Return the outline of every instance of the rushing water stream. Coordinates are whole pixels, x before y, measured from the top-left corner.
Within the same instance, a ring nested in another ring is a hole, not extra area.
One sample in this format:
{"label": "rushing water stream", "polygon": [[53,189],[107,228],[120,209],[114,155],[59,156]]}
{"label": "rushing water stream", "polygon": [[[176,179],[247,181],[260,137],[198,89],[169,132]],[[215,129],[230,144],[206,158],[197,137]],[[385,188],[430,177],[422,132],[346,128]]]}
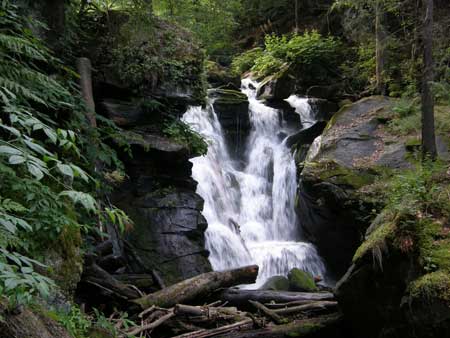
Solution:
{"label": "rushing water stream", "polygon": [[[249,97],[249,111],[252,128],[242,160],[247,164],[243,167],[230,157],[219,120],[211,104],[207,109],[191,106],[182,119],[209,141],[209,147],[207,155],[193,159],[193,177],[198,183],[198,193],[205,201],[203,213],[208,222],[208,228],[206,234],[206,245],[210,253],[210,260],[214,270],[222,270],[252,264],[259,264],[260,272],[255,287],[261,286],[269,277],[276,275],[287,275],[290,269],[296,267],[309,272],[315,276],[324,277],[325,267],[315,248],[312,244],[302,241],[302,234],[299,227],[294,205],[296,196],[296,166],[291,152],[284,144],[280,136],[290,132],[280,121],[278,111],[265,105],[256,99],[256,90],[257,84],[246,78],[242,84],[242,91]],[[310,108],[305,102],[289,102],[296,107],[297,113],[308,113]]]}

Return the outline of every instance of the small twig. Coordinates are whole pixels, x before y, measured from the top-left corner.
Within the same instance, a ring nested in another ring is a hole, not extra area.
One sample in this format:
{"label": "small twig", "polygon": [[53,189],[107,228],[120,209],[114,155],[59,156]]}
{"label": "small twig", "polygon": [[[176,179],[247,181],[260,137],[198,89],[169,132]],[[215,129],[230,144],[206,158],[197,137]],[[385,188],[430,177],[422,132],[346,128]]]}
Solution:
{"label": "small twig", "polygon": [[138,317],[141,318],[142,318],[147,314],[154,311],[155,310],[155,306],[153,306],[149,307],[149,308],[145,310],[140,313],[139,313]]}
{"label": "small twig", "polygon": [[170,312],[165,315],[161,317],[157,320],[149,324],[143,325],[139,327],[127,332],[126,334],[129,335],[134,336],[132,335],[137,335],[145,331],[152,330],[171,318],[176,315],[172,312]]}
{"label": "small twig", "polygon": [[282,324],[286,322],[286,319],[283,318],[279,315],[262,304],[256,301],[249,300],[249,301],[253,306],[259,310],[268,317],[272,319],[276,324]]}

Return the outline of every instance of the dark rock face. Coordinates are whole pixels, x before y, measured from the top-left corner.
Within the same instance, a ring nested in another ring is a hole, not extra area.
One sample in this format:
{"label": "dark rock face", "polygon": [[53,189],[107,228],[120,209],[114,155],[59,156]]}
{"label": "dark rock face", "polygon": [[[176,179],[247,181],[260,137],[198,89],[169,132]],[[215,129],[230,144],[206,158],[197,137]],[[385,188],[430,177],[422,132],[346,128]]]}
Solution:
{"label": "dark rock face", "polygon": [[263,80],[258,88],[257,93],[258,99],[275,100],[282,100],[286,99],[294,92],[295,88],[295,79],[289,75],[289,71],[281,69],[277,74],[269,76]]}
{"label": "dark rock face", "polygon": [[298,204],[299,219],[304,232],[309,239],[318,246],[319,251],[326,261],[331,271],[337,276],[342,276],[350,264],[352,256],[359,245],[368,226],[366,218],[373,206],[371,201],[366,201],[357,192],[359,188],[372,182],[375,176],[377,166],[385,166],[391,168],[403,168],[411,166],[406,159],[406,151],[404,145],[398,140],[388,138],[384,133],[383,117],[388,111],[391,104],[389,99],[381,97],[372,97],[344,107],[333,116],[322,136],[320,147],[317,154],[305,166],[301,175]]}
{"label": "dark rock face", "polygon": [[319,121],[314,124],[308,128],[306,128],[293,135],[289,136],[286,141],[286,146],[291,147],[296,144],[309,144],[313,143],[314,139],[319,136],[321,135],[327,124],[325,121]]}
{"label": "dark rock face", "polygon": [[307,89],[306,94],[307,96],[312,97],[323,99],[327,99],[328,100],[333,99],[339,96],[339,93],[343,85],[339,84],[334,84],[336,85],[316,85],[312,86]]}
{"label": "dark rock face", "polygon": [[203,201],[195,192],[196,184],[191,177],[192,164],[188,161],[191,156],[185,147],[165,137],[151,134],[145,131],[141,134],[133,132],[124,132],[123,136],[132,147],[133,158],[125,158],[126,170],[129,179],[120,186],[113,194],[113,203],[127,212],[134,222],[134,228],[126,234],[126,256],[130,273],[147,273],[154,269],[159,271],[165,283],[170,284],[211,270],[207,252],[204,248],[204,232],[207,227],[206,221],[202,215]]}
{"label": "dark rock face", "polygon": [[0,338],[70,338],[71,336],[64,327],[51,318],[47,317],[42,314],[37,312],[33,312],[29,309],[24,309],[18,313],[12,313],[5,308],[7,307],[0,303],[0,314],[3,318],[0,322]]}
{"label": "dark rock face", "polygon": [[213,106],[225,135],[227,144],[231,154],[236,156],[240,154],[244,151],[246,143],[251,127],[249,113],[249,103],[246,95],[237,90],[223,89],[216,89],[209,92],[214,99]]}

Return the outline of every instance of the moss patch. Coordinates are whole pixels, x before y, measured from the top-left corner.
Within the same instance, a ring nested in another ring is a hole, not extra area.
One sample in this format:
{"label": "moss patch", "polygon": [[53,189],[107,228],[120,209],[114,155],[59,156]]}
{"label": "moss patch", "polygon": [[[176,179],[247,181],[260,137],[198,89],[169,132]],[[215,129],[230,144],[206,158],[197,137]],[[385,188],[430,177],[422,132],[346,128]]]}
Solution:
{"label": "moss patch", "polygon": [[313,292],[318,290],[318,289],[315,283],[312,275],[308,273],[297,268],[295,268],[290,271],[288,276],[289,282],[290,290],[295,291],[300,291]]}
{"label": "moss patch", "polygon": [[425,275],[421,277],[412,283],[411,284],[409,290],[410,295],[413,299],[417,299],[426,300],[430,301],[434,299],[439,299],[444,301],[450,305],[450,274],[446,272],[442,271],[437,271]]}
{"label": "moss patch", "polygon": [[337,185],[342,185],[357,189],[370,184],[374,182],[376,175],[370,171],[359,169],[355,169],[347,168],[331,160],[326,160],[324,161],[308,163],[308,172],[322,181],[327,181]]}
{"label": "moss patch", "polygon": [[395,233],[396,227],[395,223],[391,222],[387,222],[379,226],[371,233],[357,250],[353,258],[353,262],[357,261],[367,254],[370,250],[373,253],[382,249],[382,248],[387,246],[388,239],[392,239]]}

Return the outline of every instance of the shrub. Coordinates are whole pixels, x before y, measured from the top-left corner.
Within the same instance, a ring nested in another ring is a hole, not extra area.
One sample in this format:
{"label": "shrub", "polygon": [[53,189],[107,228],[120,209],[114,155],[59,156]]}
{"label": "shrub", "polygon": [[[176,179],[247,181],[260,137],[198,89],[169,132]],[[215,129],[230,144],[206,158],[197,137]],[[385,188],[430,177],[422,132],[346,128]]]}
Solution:
{"label": "shrub", "polygon": [[291,71],[302,75],[299,80],[309,84],[313,84],[325,81],[336,76],[335,70],[340,63],[340,57],[341,43],[336,39],[332,37],[324,37],[316,31],[307,31],[302,35],[282,36],[270,35],[266,35],[265,40],[265,50],[259,48],[246,52],[233,60],[233,69],[237,72],[242,72],[250,69],[260,77],[268,76],[276,73],[282,68],[288,67]]}
{"label": "shrub", "polygon": [[263,55],[263,49],[259,47],[252,49],[241,54],[237,56],[233,59],[231,67],[232,69],[233,74],[239,76],[244,73],[250,70],[254,65],[256,60]]}

